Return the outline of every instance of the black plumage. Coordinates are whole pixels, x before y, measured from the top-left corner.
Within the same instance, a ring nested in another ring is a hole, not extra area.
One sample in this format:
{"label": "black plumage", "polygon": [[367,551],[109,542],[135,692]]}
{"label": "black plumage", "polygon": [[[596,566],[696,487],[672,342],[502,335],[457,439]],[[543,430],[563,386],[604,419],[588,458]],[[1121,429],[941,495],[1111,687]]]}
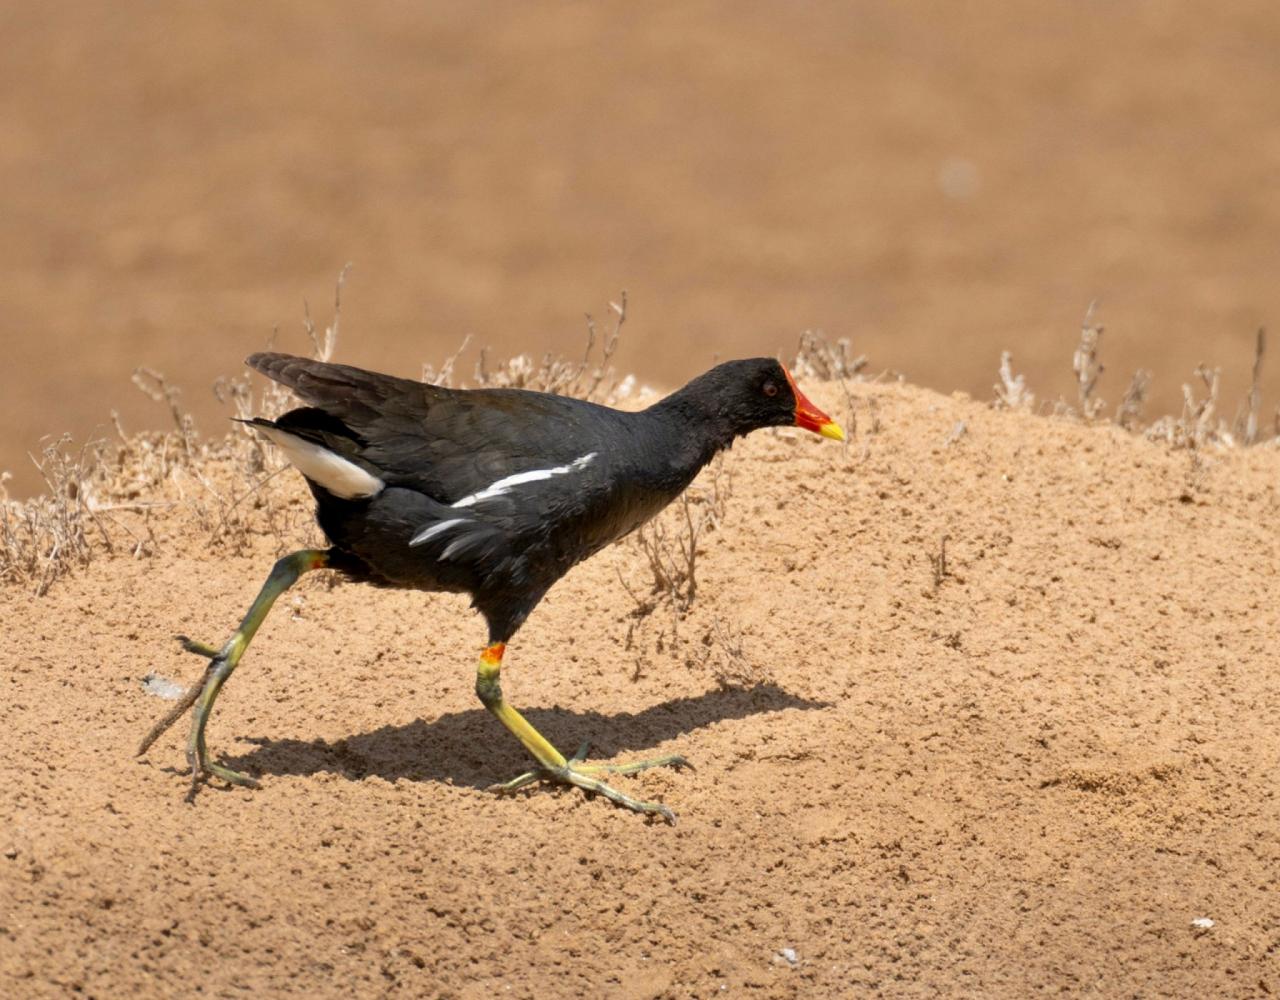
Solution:
{"label": "black plumage", "polygon": [[273,420],[257,418],[248,422],[281,447],[305,476],[317,503],[317,519],[332,547],[326,552],[300,553],[281,561],[244,623],[222,652],[190,644],[212,660],[188,750],[196,779],[209,772],[234,781],[244,777],[203,759],[203,724],[221,681],[209,689],[221,658],[224,681],[273,601],[302,571],[326,566],[383,586],[468,593],[489,626],[489,643],[477,682],[480,697],[540,762],[539,774],[565,780],[642,811],[672,815],[663,806],[637,802],[584,774],[609,767],[566,761],[501,698],[497,671],[505,645],[553,584],[574,565],[643,524],[679,495],[714,455],[754,429],[795,424],[838,439],[843,432],[800,393],[787,371],[773,358],[722,363],[644,411],[624,412],[578,399],[515,389],[455,390],[336,364],[265,352],[248,358],[250,367],[291,388],[306,405]]}
{"label": "black plumage", "polygon": [[[630,413],[567,397],[514,389],[453,390],[362,370],[278,354],[254,354],[247,364],[295,391],[309,406],[257,424],[278,428],[333,451],[380,479],[386,486],[373,497],[344,500],[313,479],[307,480],[317,501],[317,519],[333,546],[349,558],[349,572],[391,586],[467,592],[488,622],[491,642],[507,642],[544,594],[573,565],[643,524],[678,495],[717,452],[751,429],[794,424],[796,400],[781,365],[769,358],[722,364],[646,411]],[[522,483],[460,509],[450,506],[514,475],[568,466],[594,455],[574,471]],[[435,526],[459,519],[463,521],[412,547],[408,541]],[[778,390],[771,397],[762,391],[766,382]]]}

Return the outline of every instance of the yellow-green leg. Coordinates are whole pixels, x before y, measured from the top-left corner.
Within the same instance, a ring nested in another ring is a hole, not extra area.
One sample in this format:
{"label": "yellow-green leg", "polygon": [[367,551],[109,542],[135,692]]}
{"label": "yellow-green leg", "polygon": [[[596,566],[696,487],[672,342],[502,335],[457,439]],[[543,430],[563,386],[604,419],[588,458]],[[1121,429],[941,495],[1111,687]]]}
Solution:
{"label": "yellow-green leg", "polygon": [[673,825],[676,821],[675,814],[664,804],[638,800],[613,788],[594,775],[601,774],[630,774],[655,766],[692,767],[681,755],[670,755],[621,765],[583,763],[588,746],[583,746],[573,758],[567,759],[551,744],[514,708],[504,701],[500,684],[501,661],[505,650],[505,643],[493,643],[482,652],[477,673],[476,690],[483,704],[522,744],[538,763],[538,768],[496,787],[499,792],[511,792],[541,779],[575,786],[589,793],[603,795],[616,804],[644,814],[659,815]]}
{"label": "yellow-green leg", "polygon": [[209,760],[205,738],[205,728],[214,703],[224,683],[237,666],[249,644],[279,596],[295,583],[302,574],[329,565],[328,553],[320,550],[303,550],[278,560],[236,632],[220,650],[179,636],[179,640],[188,651],[209,658],[210,662],[203,676],[167,714],[155,724],[142,741],[137,752],[141,756],[190,706],[195,705],[186,751],[187,760],[192,772],[192,795],[202,780],[212,776],[242,786],[257,787],[258,783],[249,776]]}

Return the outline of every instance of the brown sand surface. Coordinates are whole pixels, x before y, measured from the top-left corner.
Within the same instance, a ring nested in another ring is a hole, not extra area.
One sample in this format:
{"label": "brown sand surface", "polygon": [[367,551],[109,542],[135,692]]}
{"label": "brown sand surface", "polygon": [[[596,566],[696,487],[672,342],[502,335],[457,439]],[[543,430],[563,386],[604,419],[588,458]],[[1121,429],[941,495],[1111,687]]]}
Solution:
{"label": "brown sand surface", "polygon": [[[485,789],[525,767],[521,750],[475,702],[472,668],[483,630],[462,600],[308,581],[281,602],[223,695],[210,728],[211,745],[264,780],[260,791],[206,789],[188,806],[177,730],[136,761],[132,747],[166,703],[140,688],[146,672],[194,680],[200,662],[177,650],[171,632],[220,642],[242,613],[276,553],[309,537],[305,491],[294,475],[277,477],[267,494],[277,525],[212,545],[187,501],[151,514],[153,557],[103,556],[38,599],[19,586],[0,590],[0,779],[0,996],[834,997],[839,996],[1259,996],[1275,993],[1280,899],[1280,676],[1276,671],[1279,458],[1274,449],[1180,452],[1110,428],[1004,411],[905,385],[824,386],[811,394],[856,432],[844,447],[790,431],[752,435],[727,456],[731,492],[721,528],[704,536],[697,598],[687,616],[634,615],[647,571],[633,543],[618,544],[572,572],[533,615],[507,654],[506,693],[563,749],[590,740],[598,758],[683,751],[699,769],[620,779],[627,789],[668,802],[681,820],[668,828],[575,793],[544,788],[502,800]],[[946,536],[946,574],[933,566]]]}
{"label": "brown sand surface", "polygon": [[[1001,349],[1010,348],[1043,399],[1070,392],[1070,349],[1086,306],[1099,298],[1108,340],[1103,394],[1114,404],[1135,367],[1152,368],[1157,411],[1177,408],[1181,384],[1201,361],[1228,369],[1230,400],[1247,378],[1254,330],[1280,317],[1277,246],[1280,229],[1280,11],[1268,0],[1212,5],[1196,0],[740,3],[360,3],[108,3],[0,3],[0,421],[0,468],[13,470],[19,496],[39,485],[26,456],[46,433],[92,434],[116,408],[130,429],[157,426],[165,415],[128,384],[135,365],[157,367],[186,390],[185,403],[210,430],[223,414],[207,389],[212,377],[280,331],[281,347],[301,352],[300,299],[327,304],[337,269],[353,260],[345,342],[368,366],[399,369],[442,358],[467,334],[501,354],[577,351],[583,314],[627,288],[634,310],[620,368],[674,386],[721,358],[792,349],[801,330],[819,327],[923,385],[987,396]],[[1280,392],[1280,365],[1265,372],[1269,400]]]}

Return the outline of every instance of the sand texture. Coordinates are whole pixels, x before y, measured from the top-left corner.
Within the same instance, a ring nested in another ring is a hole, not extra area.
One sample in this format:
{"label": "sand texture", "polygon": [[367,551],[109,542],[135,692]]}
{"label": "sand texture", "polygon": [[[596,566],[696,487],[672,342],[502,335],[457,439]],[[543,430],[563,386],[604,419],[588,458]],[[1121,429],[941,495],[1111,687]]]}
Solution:
{"label": "sand texture", "polygon": [[1275,671],[1280,460],[1272,448],[1191,453],[1100,426],[1005,411],[903,385],[826,385],[810,394],[855,432],[845,447],[794,431],[754,434],[726,456],[724,517],[700,542],[697,597],[684,615],[649,597],[647,566],[633,542],[619,543],[572,572],[533,615],[507,654],[507,696],[567,752],[590,739],[594,758],[685,752],[698,770],[618,779],[627,790],[666,801],[680,816],[674,828],[556,788],[499,799],[486,788],[525,769],[523,752],[475,700],[472,669],[484,631],[463,600],[307,580],[280,603],[220,700],[209,731],[212,748],[263,779],[258,792],[207,786],[187,805],[181,724],[139,760],[132,750],[167,702],[144,692],[139,679],[152,671],[190,683],[202,667],[170,638],[176,631],[219,644],[238,620],[278,552],[311,539],[308,497],[292,472],[243,506],[253,517],[234,545],[181,502],[148,513],[153,555],[134,558],[123,544],[36,598],[28,585],[0,588],[4,641],[0,651],[0,996],[804,997],[981,995],[1258,996],[1279,990],[1280,818],[1276,797],[1280,678]]}

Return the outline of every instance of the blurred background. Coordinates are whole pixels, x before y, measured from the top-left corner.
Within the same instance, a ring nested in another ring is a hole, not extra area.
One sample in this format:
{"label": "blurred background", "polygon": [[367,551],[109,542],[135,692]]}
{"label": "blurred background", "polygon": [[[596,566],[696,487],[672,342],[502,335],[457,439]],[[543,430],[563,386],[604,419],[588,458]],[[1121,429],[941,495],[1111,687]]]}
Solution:
{"label": "blurred background", "polygon": [[[1137,367],[1154,372],[1149,415],[1179,409],[1182,385],[1199,362],[1223,366],[1226,402],[1233,407],[1247,389],[1256,328],[1280,319],[1280,8],[1268,2],[1211,5],[1183,0],[771,3],[306,3],[0,3],[0,395],[0,463],[19,497],[39,484],[26,456],[46,433],[107,434],[114,409],[129,430],[166,425],[167,413],[130,384],[135,366],[155,367],[180,386],[204,433],[220,432],[227,412],[209,386],[267,343],[305,353],[301,303],[327,320],[338,270],[350,260],[337,359],[415,377],[470,336],[498,354],[581,351],[586,311],[601,315],[624,288],[631,307],[616,367],[672,387],[723,357],[792,351],[802,330],[817,329],[920,384],[989,398],[1003,348],[1040,398],[1074,397],[1071,357],[1087,305],[1099,300],[1105,397],[1113,407]],[[1280,388],[1280,357],[1263,374],[1267,415]]]}

